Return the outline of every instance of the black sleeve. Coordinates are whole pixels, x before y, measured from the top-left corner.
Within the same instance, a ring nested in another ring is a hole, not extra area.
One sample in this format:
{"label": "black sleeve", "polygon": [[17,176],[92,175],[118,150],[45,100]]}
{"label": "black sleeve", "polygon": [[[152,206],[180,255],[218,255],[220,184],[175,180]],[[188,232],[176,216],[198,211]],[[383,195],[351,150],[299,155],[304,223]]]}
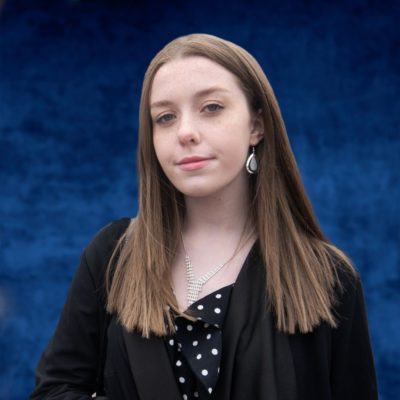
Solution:
{"label": "black sleeve", "polygon": [[115,222],[102,229],[83,252],[79,265],[71,286],[55,332],[52,338],[41,356],[36,369],[36,386],[30,397],[31,400],[47,399],[68,400],[89,400],[96,389],[96,383],[100,357],[100,340],[105,318],[104,285],[104,273],[113,248],[116,242],[129,223],[129,219],[124,219]]}
{"label": "black sleeve", "polygon": [[340,303],[337,308],[337,313],[339,320],[339,325],[337,329],[333,329],[332,335],[331,362],[331,382],[332,398],[336,400],[373,400],[378,399],[377,383],[368,327],[366,311],[362,286],[359,277],[352,277],[347,273],[342,273],[343,291],[343,295]]}

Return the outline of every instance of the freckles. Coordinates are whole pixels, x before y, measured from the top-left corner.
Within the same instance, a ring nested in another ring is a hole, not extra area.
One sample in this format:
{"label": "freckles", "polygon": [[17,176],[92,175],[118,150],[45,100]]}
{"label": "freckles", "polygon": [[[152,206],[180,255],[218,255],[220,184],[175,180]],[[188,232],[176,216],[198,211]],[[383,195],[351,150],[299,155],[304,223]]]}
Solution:
{"label": "freckles", "polygon": [[154,132],[153,135],[153,143],[154,147],[158,146],[162,146],[163,144],[167,142],[168,138],[169,137],[165,134],[160,132]]}

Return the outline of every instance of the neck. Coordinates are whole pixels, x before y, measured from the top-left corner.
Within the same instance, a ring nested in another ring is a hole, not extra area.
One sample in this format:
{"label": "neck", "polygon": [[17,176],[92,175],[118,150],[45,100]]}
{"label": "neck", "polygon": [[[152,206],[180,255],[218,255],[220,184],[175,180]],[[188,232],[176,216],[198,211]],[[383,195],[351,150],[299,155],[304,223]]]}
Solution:
{"label": "neck", "polygon": [[197,197],[185,196],[185,202],[186,210],[184,224],[182,231],[182,241],[172,269],[172,277],[176,296],[181,309],[185,310],[199,295],[204,296],[219,288],[234,283],[255,238],[255,233],[251,230],[252,224],[249,220],[249,196],[247,176],[245,175],[220,191],[209,196]]}
{"label": "neck", "polygon": [[206,197],[185,197],[185,202],[186,210],[185,217],[184,232],[213,232],[213,236],[219,233],[224,233],[242,231],[248,219],[249,196],[247,183],[246,185],[235,185],[239,187],[232,187],[226,188],[222,191]]}

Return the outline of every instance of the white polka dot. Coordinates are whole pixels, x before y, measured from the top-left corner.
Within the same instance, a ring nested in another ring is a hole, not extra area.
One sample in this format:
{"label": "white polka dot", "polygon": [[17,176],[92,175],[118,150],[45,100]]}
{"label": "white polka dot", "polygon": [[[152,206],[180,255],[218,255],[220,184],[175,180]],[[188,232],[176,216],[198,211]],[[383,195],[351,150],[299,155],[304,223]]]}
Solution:
{"label": "white polka dot", "polygon": [[220,373],[220,369],[219,366],[217,370],[218,374]]}
{"label": "white polka dot", "polygon": [[218,299],[219,299],[223,296],[219,293],[214,296]]}
{"label": "white polka dot", "polygon": [[208,322],[207,324],[206,322],[204,325],[205,328],[208,328],[209,326]]}
{"label": "white polka dot", "polygon": [[203,310],[204,308],[204,306],[200,304],[200,305],[197,306],[198,311],[199,310]]}
{"label": "white polka dot", "polygon": [[199,353],[198,355],[197,353],[196,359],[200,360],[202,357],[203,356]]}
{"label": "white polka dot", "polygon": [[214,311],[216,314],[220,314],[221,313],[221,309],[219,308],[215,308]]}
{"label": "white polka dot", "polygon": [[208,340],[213,336],[211,334],[207,334],[206,339]]}
{"label": "white polka dot", "polygon": [[198,341],[193,341],[192,344],[193,346],[197,346],[198,345]]}
{"label": "white polka dot", "polygon": [[176,361],[176,366],[178,366],[178,367],[182,365],[182,362],[179,360]]}
{"label": "white polka dot", "polygon": [[189,324],[187,326],[187,330],[190,331],[194,330],[193,329],[193,326]]}
{"label": "white polka dot", "polygon": [[198,398],[199,396],[198,392],[195,392],[193,393],[194,397]]}
{"label": "white polka dot", "polygon": [[178,327],[179,326],[175,325],[175,330],[178,331]]}
{"label": "white polka dot", "polygon": [[182,348],[182,344],[178,342],[178,348],[181,349]]}
{"label": "white polka dot", "polygon": [[184,400],[187,400],[188,398],[189,397],[185,394],[182,395],[184,396],[182,396]]}
{"label": "white polka dot", "polygon": [[204,369],[201,371],[201,373],[203,376],[207,376],[208,374],[208,370]]}
{"label": "white polka dot", "polygon": [[208,387],[208,392],[211,394],[213,390],[211,387],[209,389]]}
{"label": "white polka dot", "polygon": [[197,320],[202,320],[202,318],[201,317],[197,317]]}
{"label": "white polka dot", "polygon": [[174,341],[175,340],[171,339],[169,341],[170,346],[173,346],[174,345]]}
{"label": "white polka dot", "polygon": [[184,383],[185,382],[185,378],[183,377],[179,377],[179,381],[180,383]]}
{"label": "white polka dot", "polygon": [[218,354],[218,350],[215,348],[214,347],[211,351],[211,352],[213,355],[217,355]]}

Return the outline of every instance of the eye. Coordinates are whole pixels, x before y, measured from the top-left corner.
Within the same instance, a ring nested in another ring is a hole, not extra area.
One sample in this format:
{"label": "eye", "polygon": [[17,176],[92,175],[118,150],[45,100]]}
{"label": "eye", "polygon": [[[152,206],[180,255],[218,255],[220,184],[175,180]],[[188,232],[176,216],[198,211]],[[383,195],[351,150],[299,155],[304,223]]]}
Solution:
{"label": "eye", "polygon": [[207,105],[203,108],[205,109],[209,112],[211,112],[211,113],[219,111],[219,110],[224,108],[224,107],[216,103],[212,103]]}
{"label": "eye", "polygon": [[156,118],[156,123],[161,124],[167,123],[167,122],[171,121],[174,117],[174,115],[170,113],[163,115],[157,119]]}

